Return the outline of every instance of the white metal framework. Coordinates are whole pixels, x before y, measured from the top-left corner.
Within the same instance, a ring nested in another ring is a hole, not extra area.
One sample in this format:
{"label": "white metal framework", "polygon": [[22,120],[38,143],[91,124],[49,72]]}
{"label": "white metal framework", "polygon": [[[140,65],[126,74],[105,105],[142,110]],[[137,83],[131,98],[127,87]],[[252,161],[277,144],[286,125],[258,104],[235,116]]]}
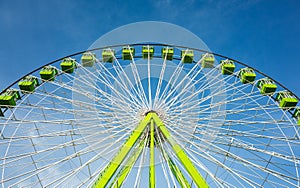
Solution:
{"label": "white metal framework", "polygon": [[[271,93],[263,93],[256,83],[266,76],[254,70],[256,76],[254,80],[242,82],[241,69],[246,68],[244,64],[235,61],[234,71],[224,75],[220,61],[225,57],[210,53],[205,56],[203,51],[186,47],[155,44],[137,44],[106,47],[93,50],[96,58],[90,60],[89,64],[81,64],[81,52],[71,56],[75,61],[74,72],[68,74],[60,68],[61,59],[50,64],[57,70],[54,81],[43,80],[39,75],[41,68],[30,74],[37,77],[39,83],[32,92],[20,91],[17,82],[10,87],[18,90],[21,98],[16,100],[16,105],[1,105],[0,130],[0,171],[2,187],[85,187],[92,186],[117,154],[140,122],[150,113],[155,112],[176,142],[184,151],[199,173],[210,187],[300,187],[299,167],[300,151],[299,128],[296,117],[292,116],[296,108],[282,105],[276,95],[286,89],[276,82],[277,89]],[[119,165],[117,170],[110,178],[108,185],[118,187],[116,179],[123,173],[128,171],[122,183],[123,187],[146,187],[152,177],[159,187],[195,187],[196,185],[180,158],[174,154],[173,145],[157,126],[146,126],[138,140],[132,145],[129,153]],[[135,52],[130,51],[128,61],[124,56],[122,46],[133,47]],[[162,49],[174,49],[172,58],[162,55]],[[154,51],[143,55],[142,46],[154,46]],[[155,164],[155,176],[149,175],[149,168]],[[192,62],[185,58],[192,51],[193,53]],[[205,57],[214,58],[211,62],[205,61]],[[108,52],[108,56],[101,57],[103,51]]]}

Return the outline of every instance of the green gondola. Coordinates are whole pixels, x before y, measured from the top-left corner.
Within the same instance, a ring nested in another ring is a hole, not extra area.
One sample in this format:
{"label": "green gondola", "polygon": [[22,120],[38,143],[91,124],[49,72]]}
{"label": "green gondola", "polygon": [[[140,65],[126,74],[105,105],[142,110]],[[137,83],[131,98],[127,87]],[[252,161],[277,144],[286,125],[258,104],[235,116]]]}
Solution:
{"label": "green gondola", "polygon": [[298,101],[297,98],[294,97],[290,92],[286,91],[281,91],[283,92],[279,92],[276,96],[275,100],[278,102],[280,107],[284,109],[288,109],[293,108],[297,105]]}
{"label": "green gondola", "polygon": [[75,68],[76,68],[76,64],[77,64],[76,60],[69,57],[64,59],[63,60],[60,65],[63,72],[69,73],[73,73]]}
{"label": "green gondola", "polygon": [[55,79],[55,77],[58,73],[57,69],[55,68],[57,67],[49,66],[45,66],[40,72],[40,74],[42,81],[54,81]]}
{"label": "green gondola", "polygon": [[142,56],[144,59],[148,59],[149,57],[151,60],[154,54],[154,47],[152,46],[143,46],[142,49]]}
{"label": "green gondola", "polygon": [[300,125],[300,108],[296,108],[293,114],[293,117],[296,118],[298,125]]}
{"label": "green gondola", "polygon": [[130,47],[126,46],[128,47],[123,47],[122,50],[122,59],[125,60],[132,60],[132,56],[133,58],[135,54],[135,49],[132,47]]}
{"label": "green gondola", "polygon": [[242,83],[244,84],[248,83],[252,83],[255,80],[256,76],[256,75],[253,69],[249,68],[244,68],[240,70],[239,75],[240,78]]}
{"label": "green gondola", "polygon": [[33,92],[35,89],[39,84],[38,79],[36,77],[32,76],[27,76],[23,78],[18,84],[19,87],[22,92]]}
{"label": "green gondola", "polygon": [[182,50],[181,53],[181,58],[183,63],[191,63],[193,62],[194,54],[193,50],[185,49],[187,50]]}
{"label": "green gondola", "polygon": [[233,74],[234,70],[235,70],[235,66],[234,61],[227,59],[225,60],[221,60],[222,74],[226,75],[230,75]]}
{"label": "green gondola", "polygon": [[258,80],[257,85],[257,86],[262,94],[266,94],[268,95],[272,94],[276,91],[277,87],[271,79],[267,78],[265,78]]}
{"label": "green gondola", "polygon": [[174,50],[174,48],[171,48],[167,47],[169,48],[164,47],[163,49],[162,47],[162,58],[168,60],[173,60]]}
{"label": "green gondola", "polygon": [[87,52],[83,53],[83,54],[81,58],[82,66],[85,67],[93,67],[93,66],[96,61],[96,54],[91,52]]}
{"label": "green gondola", "polygon": [[102,52],[102,61],[105,62],[113,63],[115,55],[115,50],[113,49],[104,49]]}
{"label": "green gondola", "polygon": [[8,89],[7,91],[0,95],[0,106],[11,107],[9,106],[14,106],[16,105],[16,101],[20,99],[21,98],[20,95],[19,91],[15,89]]}
{"label": "green gondola", "polygon": [[215,59],[213,55],[214,54],[206,53],[205,54],[201,54],[201,58],[200,62],[203,68],[212,68],[214,67],[214,63]]}

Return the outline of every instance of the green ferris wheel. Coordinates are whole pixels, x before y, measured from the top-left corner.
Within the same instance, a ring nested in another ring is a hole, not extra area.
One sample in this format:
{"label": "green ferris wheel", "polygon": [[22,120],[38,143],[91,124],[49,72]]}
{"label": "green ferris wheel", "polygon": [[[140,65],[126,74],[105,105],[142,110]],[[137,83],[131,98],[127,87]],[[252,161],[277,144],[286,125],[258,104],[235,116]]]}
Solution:
{"label": "green ferris wheel", "polygon": [[[1,133],[0,143],[1,187],[192,187],[300,187],[299,171],[300,147],[299,132],[300,110],[297,106],[299,98],[281,84],[258,70],[232,58],[214,53],[205,48],[201,49],[193,46],[155,41],[150,36],[148,41],[137,38],[138,41],[107,45],[112,41],[107,40],[99,46],[61,58],[44,65],[22,77],[1,92],[0,99],[0,116]],[[119,35],[125,32],[123,28],[113,32]],[[159,34],[156,29],[151,30],[146,32],[154,32],[155,37]],[[134,29],[141,28],[139,24]]]}

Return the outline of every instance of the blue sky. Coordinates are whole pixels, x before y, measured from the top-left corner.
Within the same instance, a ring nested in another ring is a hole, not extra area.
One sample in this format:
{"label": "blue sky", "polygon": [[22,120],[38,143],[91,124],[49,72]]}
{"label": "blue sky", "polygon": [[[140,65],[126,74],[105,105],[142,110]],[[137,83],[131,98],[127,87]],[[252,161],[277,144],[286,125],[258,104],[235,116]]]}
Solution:
{"label": "blue sky", "polygon": [[296,0],[283,1],[267,0],[262,1],[258,0],[198,1],[194,0],[130,1],[117,1],[53,0],[49,1],[43,0],[12,0],[8,1],[0,0],[0,90],[30,71],[50,61],[69,54],[86,49],[98,38],[105,33],[115,28],[129,23],[152,20],[169,22],[184,27],[199,36],[208,46],[213,51],[240,60],[260,70],[283,84],[298,95],[300,95],[299,73],[300,67],[298,55],[300,51],[300,26],[299,22],[300,14],[300,2]]}
{"label": "blue sky", "polygon": [[300,97],[300,62],[298,54],[300,54],[300,26],[299,22],[300,14],[300,0],[281,1],[273,0],[210,0],[206,1],[198,0],[130,0],[126,1],[116,0],[88,0],[8,0],[0,0],[0,91],[4,88],[27,73],[38,67],[51,61],[70,54],[87,49],[94,41],[104,34],[122,25],[142,21],[160,21],[169,22],[184,27],[199,36],[208,46],[214,52],[237,59],[265,73],[280,82]]}

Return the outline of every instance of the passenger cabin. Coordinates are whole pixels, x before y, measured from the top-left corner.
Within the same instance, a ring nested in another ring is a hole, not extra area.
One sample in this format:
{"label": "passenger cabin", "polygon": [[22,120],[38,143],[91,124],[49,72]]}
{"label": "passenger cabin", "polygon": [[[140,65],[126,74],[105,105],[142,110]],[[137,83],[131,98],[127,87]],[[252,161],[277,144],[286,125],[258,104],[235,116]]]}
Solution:
{"label": "passenger cabin", "polygon": [[136,56],[135,55],[135,49],[133,47],[125,46],[127,47],[123,47],[122,50],[122,59],[125,60],[132,60],[132,57]]}
{"label": "passenger cabin", "polygon": [[276,96],[275,100],[278,102],[280,107],[284,109],[288,109],[293,108],[297,105],[298,101],[297,98],[294,97],[290,92],[286,91],[281,91],[283,92],[279,92]]}
{"label": "passenger cabin", "polygon": [[252,83],[255,80],[256,76],[256,75],[253,69],[249,68],[244,68],[240,70],[239,75],[240,78],[242,83],[244,84],[248,83]]}
{"label": "passenger cabin", "polygon": [[200,62],[203,68],[212,68],[214,67],[214,63],[215,59],[213,54],[207,53],[201,55],[201,59]]}
{"label": "passenger cabin", "polygon": [[57,69],[55,68],[57,67],[49,66],[45,66],[40,72],[40,74],[42,81],[54,81],[55,79],[55,77],[58,73]]}
{"label": "passenger cabin", "polygon": [[109,49],[103,49],[102,54],[102,61],[105,62],[113,63],[115,55],[115,50],[113,49],[107,48]]}
{"label": "passenger cabin", "polygon": [[193,50],[185,49],[187,50],[182,50],[181,53],[181,58],[183,63],[191,63],[193,62],[194,54]]}
{"label": "passenger cabin", "polygon": [[276,84],[274,84],[273,80],[272,80],[268,78],[264,78],[259,80],[258,79],[257,86],[262,94],[268,94],[266,95],[272,94],[276,91],[277,87]]}
{"label": "passenger cabin", "polygon": [[163,48],[162,49],[162,58],[168,60],[173,60],[174,50],[174,48],[165,47]]}
{"label": "passenger cabin", "polygon": [[20,88],[21,92],[33,92],[35,89],[39,84],[38,79],[36,77],[32,76],[27,76],[23,78],[18,84],[19,88]]}
{"label": "passenger cabin", "polygon": [[233,74],[234,70],[235,70],[235,66],[234,61],[227,59],[225,60],[221,60],[222,74],[226,75],[230,75]]}
{"label": "passenger cabin", "polygon": [[[20,95],[19,91],[15,89],[8,89],[8,90],[4,92],[4,93],[0,95],[0,106],[2,106],[9,107],[14,106],[16,105],[16,101],[20,99],[21,98]],[[2,116],[3,114],[1,110]]]}
{"label": "passenger cabin", "polygon": [[300,108],[296,108],[293,114],[293,117],[296,118],[298,125],[300,125]]}
{"label": "passenger cabin", "polygon": [[83,54],[81,58],[82,66],[85,67],[93,67],[93,66],[96,61],[96,54],[91,52],[87,52],[83,53]]}
{"label": "passenger cabin", "polygon": [[149,57],[151,60],[154,54],[154,47],[152,46],[147,45],[149,46],[143,46],[142,49],[142,56],[144,59],[148,59]]}
{"label": "passenger cabin", "polygon": [[64,59],[63,60],[60,65],[63,72],[68,73],[73,73],[75,68],[76,68],[76,64],[77,64],[76,60],[69,57]]}

